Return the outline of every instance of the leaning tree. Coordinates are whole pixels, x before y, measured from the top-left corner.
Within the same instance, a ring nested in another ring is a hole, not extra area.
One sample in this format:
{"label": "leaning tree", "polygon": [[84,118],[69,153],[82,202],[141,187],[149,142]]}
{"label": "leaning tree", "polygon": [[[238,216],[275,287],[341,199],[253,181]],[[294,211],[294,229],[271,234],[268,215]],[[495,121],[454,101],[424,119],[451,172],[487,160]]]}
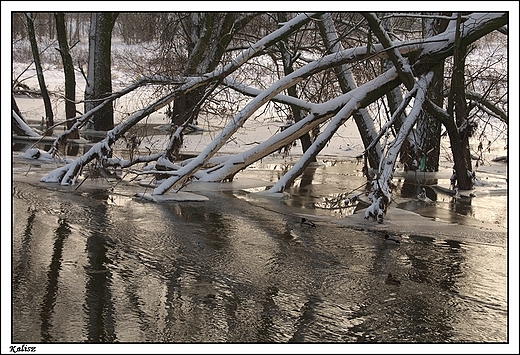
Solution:
{"label": "leaning tree", "polygon": [[[366,216],[382,221],[392,197],[392,177],[403,146],[426,112],[444,125],[450,137],[456,171],[459,176],[471,174],[471,163],[464,159],[467,149],[462,136],[467,125],[467,97],[456,92],[464,82],[463,58],[466,48],[479,39],[507,25],[507,13],[470,13],[458,15],[443,15],[438,18],[449,22],[445,29],[412,38],[396,38],[380,16],[373,13],[363,13],[349,19],[353,24],[349,30],[348,21],[334,21],[328,13],[297,14],[226,61],[215,68],[172,76],[164,75],[148,75],[120,91],[109,95],[94,108],[77,117],[76,123],[57,137],[50,152],[54,154],[67,135],[80,128],[98,111],[110,105],[112,101],[146,85],[167,86],[170,90],[154,101],[132,114],[108,132],[104,138],[83,155],[42,177],[41,181],[65,184],[75,184],[86,164],[94,164],[99,168],[132,168],[135,174],[160,174],[168,177],[158,182],[152,194],[160,195],[170,191],[177,191],[193,180],[218,182],[231,178],[241,170],[321,126],[319,132],[293,167],[271,188],[270,192],[281,192],[291,184],[326,145],[344,122],[354,116],[358,125],[371,166],[375,168],[371,180],[371,205],[366,212]],[[114,145],[135,125],[154,112],[178,100],[194,95],[203,99],[199,91],[209,87],[233,91],[252,98],[239,109],[215,138],[193,159],[177,161],[169,154],[189,120],[181,120],[163,149],[144,155],[134,155],[129,158],[112,156]],[[285,129],[246,151],[233,155],[215,156],[224,145],[249,119],[271,101],[299,110],[299,120]],[[322,48],[319,57],[316,50],[302,61],[288,61],[282,76],[260,89],[241,81],[237,71],[262,56],[272,56],[273,47],[287,60],[291,52],[287,45],[289,39],[304,28],[307,33],[306,38],[316,38],[314,48]],[[432,97],[439,65],[452,59],[454,63],[450,95],[442,103]],[[386,107],[388,94],[398,89],[402,95],[378,130],[371,115],[373,105]],[[315,101],[306,98],[317,96],[304,90],[315,77],[331,78],[323,74],[332,71],[337,80],[321,80],[330,94]],[[355,28],[358,34],[353,45],[349,36]],[[365,33],[365,42],[361,41],[359,33]],[[402,14],[408,16],[422,18],[417,14]],[[298,91],[289,90],[297,85]]]}

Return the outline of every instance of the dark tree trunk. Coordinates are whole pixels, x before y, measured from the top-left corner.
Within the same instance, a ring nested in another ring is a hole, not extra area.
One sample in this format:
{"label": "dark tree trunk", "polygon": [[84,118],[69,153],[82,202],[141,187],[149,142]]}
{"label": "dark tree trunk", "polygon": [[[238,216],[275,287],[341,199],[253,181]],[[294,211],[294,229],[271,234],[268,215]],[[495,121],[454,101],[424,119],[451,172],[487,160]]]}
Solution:
{"label": "dark tree trunk", "polygon": [[457,181],[458,188],[464,190],[468,190],[472,189],[473,185],[472,178],[468,174],[469,169],[471,162],[468,162],[465,153],[465,145],[463,140],[460,134],[456,124],[450,120],[449,124],[445,124],[445,126],[449,136],[454,163],[454,169],[456,173]]}
{"label": "dark tree trunk", "polygon": [[[77,120],[68,120],[76,116],[75,92],[76,86],[74,68],[68,45],[65,25],[64,12],[57,12],[55,15],[57,35],[59,46],[59,51],[62,58],[65,81],[65,116],[67,120],[67,129],[70,129]],[[68,138],[79,138],[79,134],[77,131],[70,134]]]}
{"label": "dark tree trunk", "polygon": [[[420,147],[418,147],[420,151],[416,152],[421,158],[424,157],[424,165],[420,166],[421,170],[428,171],[438,171],[439,165],[440,149],[441,127],[441,122],[429,113],[425,109],[421,114],[417,123],[417,130],[419,143]],[[434,73],[429,89],[427,93],[427,98],[440,107],[443,107],[444,71],[444,60],[438,66],[431,69]],[[423,19],[423,37],[428,38],[438,34],[444,32],[448,24],[447,20],[435,18]]]}
{"label": "dark tree trunk", "polygon": [[456,141],[450,139],[459,189],[469,190],[473,188],[473,181],[470,175],[472,170],[471,163],[471,158],[469,142],[469,138],[471,130],[467,115],[467,106],[465,94],[465,58],[467,54],[467,46],[461,43],[459,38],[460,34],[461,20],[460,12],[457,22],[456,40],[454,48],[453,61],[453,70],[448,110],[451,117],[454,117],[459,137]]}
{"label": "dark tree trunk", "polygon": [[26,13],[27,22],[28,34],[37,74],[37,77],[45,109],[45,122],[47,129],[44,134],[47,135],[52,135],[52,129],[50,129],[54,124],[54,119],[51,102],[48,91],[46,87],[37,44],[35,35],[34,22],[34,18],[32,13]]}
{"label": "dark tree trunk", "polygon": [[[92,13],[91,18],[91,27],[89,37],[89,58],[87,84],[85,91],[85,112],[90,110],[99,105],[103,98],[107,97],[112,93],[111,76],[111,39],[113,27],[118,14],[116,13]],[[109,105],[104,109],[94,114],[89,128],[99,131],[106,131],[114,128],[113,106]]]}
{"label": "dark tree trunk", "polygon": [[180,97],[174,101],[173,108],[171,112],[171,122],[176,126],[180,126],[186,122],[196,124],[198,124],[197,119],[200,112],[202,101],[203,103],[204,92],[205,92],[204,88],[199,88],[201,89],[196,89]]}
{"label": "dark tree trunk", "polygon": [[[290,74],[294,71],[293,66],[293,59],[296,53],[291,54],[288,43],[287,39],[278,42],[278,48],[282,56],[282,60],[284,72],[285,77]],[[309,134],[310,133],[306,133],[300,137],[300,143],[302,144],[302,148],[303,152],[306,152],[312,144],[311,138]],[[295,122],[299,122],[305,116],[300,108],[294,105],[291,105],[291,111]],[[296,85],[295,85],[288,88],[287,91],[288,95],[292,97],[298,98],[297,89]],[[287,21],[287,17],[285,13],[277,13],[277,18],[279,23],[284,23]],[[316,162],[316,158],[312,156],[310,162]]]}
{"label": "dark tree trunk", "polygon": [[[188,21],[191,21],[186,25],[191,31],[187,45],[188,57],[186,65],[183,71],[183,75],[187,76],[203,74],[214,70],[220,62],[235,32],[244,27],[254,15],[250,16],[244,16],[241,20],[237,21],[237,13],[213,13],[191,14]],[[172,124],[175,126],[180,126],[186,123],[192,123],[197,124],[198,117],[205,99],[212,89],[208,84],[187,93],[174,100],[173,107],[168,114]],[[166,152],[166,156],[173,156],[177,153],[182,144],[182,136],[179,136],[175,144],[172,144],[170,150]],[[197,41],[190,41],[195,38]]]}

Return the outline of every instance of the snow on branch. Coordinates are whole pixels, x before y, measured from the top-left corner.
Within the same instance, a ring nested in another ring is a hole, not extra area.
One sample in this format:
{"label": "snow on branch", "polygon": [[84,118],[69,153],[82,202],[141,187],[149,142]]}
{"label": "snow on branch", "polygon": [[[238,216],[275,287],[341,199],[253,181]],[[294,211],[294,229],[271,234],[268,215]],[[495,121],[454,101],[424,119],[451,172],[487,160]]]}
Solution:
{"label": "snow on branch", "polygon": [[390,37],[386,31],[381,25],[381,21],[378,19],[376,14],[372,13],[363,13],[363,15],[367,20],[369,24],[371,29],[376,35],[381,43],[387,50],[388,55],[390,59],[396,68],[402,81],[409,91],[414,85],[414,79],[411,67],[409,66],[408,61],[404,59],[400,52],[395,47]]}
{"label": "snow on branch", "polygon": [[258,53],[274,44],[281,39],[289,35],[316,17],[317,19],[320,13],[303,13],[286,22],[283,26],[264,37],[252,45],[238,56],[232,59],[230,63],[226,65],[221,69],[205,75],[209,77],[216,77],[223,78],[231,73]]}
{"label": "snow on branch", "polygon": [[12,110],[13,131],[14,130],[16,130],[17,134],[22,136],[35,137],[41,137],[41,135],[36,132],[30,127],[27,124],[15,111],[16,110]]}
{"label": "snow on branch", "polygon": [[342,52],[329,55],[308,64],[298,69],[274,83],[267,89],[263,91],[248,103],[242,110],[238,112],[228,124],[212,142],[193,160],[180,171],[177,176],[173,176],[166,180],[154,190],[154,194],[163,194],[177,186],[182,186],[185,181],[222,147],[225,143],[246,121],[253,113],[266,103],[275,97],[282,91],[292,86],[301,81],[305,78],[332,66],[345,62],[355,57],[361,52],[366,52],[366,48],[355,48]]}
{"label": "snow on branch", "polygon": [[[223,157],[219,157],[220,162],[215,159],[209,161],[217,165],[205,171],[206,175],[196,177],[203,181],[221,181],[229,176],[232,176],[245,167],[282,147],[313,129],[315,126],[324,122],[346,105],[352,105],[342,110],[343,114],[336,114],[336,122],[329,124],[329,128],[318,137],[308,157],[306,156],[302,157],[302,166],[306,166],[312,155],[318,154],[321,150],[326,142],[336,131],[342,123],[349,117],[352,112],[351,108],[357,107],[367,98],[368,94],[377,91],[386,84],[397,78],[397,74],[394,67],[378,77],[358,88],[324,103],[314,105],[314,112],[274,136],[254,147],[240,154],[227,158]],[[297,171],[293,170],[291,175],[284,176],[290,184],[298,175]],[[286,187],[282,186],[278,189],[281,191]],[[273,191],[279,187],[273,188]]]}
{"label": "snow on branch", "polygon": [[[475,41],[487,33],[500,28],[508,23],[508,18],[507,13],[471,13],[462,25],[460,36],[461,44],[467,45]],[[425,59],[433,53],[438,53],[443,56],[446,51],[452,52],[455,40],[456,26],[449,26],[445,31],[437,35],[430,37],[424,43],[423,49],[418,59],[425,58]],[[450,24],[457,22],[455,21],[451,21]],[[436,58],[429,58],[432,60]]]}
{"label": "snow on branch", "polygon": [[416,94],[417,90],[417,85],[412,90],[408,92],[394,112],[391,117],[389,121],[385,123],[385,124],[381,129],[376,138],[365,150],[365,152],[372,148],[372,147],[378,143],[381,138],[401,115],[411,100]]}
{"label": "snow on branch", "polygon": [[[309,63],[283,78],[264,91],[255,93],[255,98],[250,101],[206,148],[203,152],[176,171],[174,176],[166,180],[154,190],[154,194],[162,194],[170,189],[181,185],[209,162],[216,153],[256,110],[270,100],[282,100],[306,107],[312,112],[299,125],[286,132],[287,136],[278,136],[276,142],[281,142],[285,139],[293,139],[292,135],[308,132],[308,128],[337,114],[339,108],[349,103],[352,97],[347,94],[337,97],[321,106],[302,101],[294,101],[280,94],[283,90],[316,73],[343,64],[371,58],[385,57],[391,53],[397,57],[396,68],[401,69],[399,79],[404,81],[411,72],[403,56],[409,53],[422,51],[414,65],[415,74],[419,75],[428,72],[432,66],[449,56],[453,52],[454,31],[450,29],[444,33],[430,38],[426,41],[421,40],[417,41],[393,42],[372,46],[369,51],[367,47],[350,48],[328,55]],[[107,133],[106,137],[74,162],[47,175],[41,181],[60,182],[64,184],[74,183],[83,166],[97,157],[103,163],[118,163],[107,158],[113,143],[120,138],[133,126],[144,118],[181,96],[204,85],[224,81],[224,85],[239,86],[226,79],[236,69],[269,46],[288,36],[306,23],[321,15],[301,14],[286,22],[283,26],[252,45],[229,63],[211,72],[198,77],[187,78],[179,83],[170,93],[144,108],[131,115],[123,122]],[[507,14],[470,14],[461,32],[463,42],[469,42],[507,23]],[[400,81],[395,77],[386,81],[385,87],[374,88],[367,91],[367,102],[381,97],[381,92],[387,93],[388,87],[397,85]],[[87,121],[93,112],[89,111],[84,115],[77,117],[78,121],[69,132],[62,133],[51,149],[57,149],[59,142],[72,130],[77,129]],[[234,169],[248,163],[244,155],[235,157]],[[266,152],[259,149],[250,156],[258,156]],[[100,109],[105,105],[110,104],[110,98],[95,109]],[[414,106],[420,104],[416,97]],[[252,93],[251,87],[244,90]],[[386,160],[393,165],[394,160]],[[133,162],[120,162],[127,165]],[[364,84],[360,88],[368,89]],[[418,89],[417,97],[421,96]]]}
{"label": "snow on branch", "polygon": [[[170,93],[145,108],[138,111],[131,115],[123,122],[108,132],[105,138],[101,141],[95,144],[88,152],[66,167],[58,168],[40,179],[43,182],[61,182],[61,185],[74,184],[83,166],[96,158],[105,159],[110,151],[113,143],[125,134],[128,130],[145,117],[165,106],[177,98],[207,83],[221,79],[230,74],[248,60],[258,53],[282,38],[289,35],[308,22],[311,21],[314,14],[300,14],[286,23],[285,25],[260,40],[244,51],[236,58],[222,68],[218,69],[199,77],[193,77],[183,84],[179,86]],[[60,142],[69,134],[74,130],[84,125],[90,116],[95,112],[110,104],[112,100],[136,88],[141,81],[117,93],[112,95],[101,104],[80,117],[73,127],[59,135],[50,151],[54,152],[58,147]]]}
{"label": "snow on branch", "polygon": [[[310,103],[306,101],[293,97],[287,95],[279,94],[270,99],[272,101],[289,105],[293,105],[308,111],[314,111],[315,104]],[[255,97],[259,95],[263,90],[247,86],[233,79],[229,78],[225,78],[222,82],[222,84],[231,88],[236,91],[245,95]]]}
{"label": "snow on branch", "polygon": [[383,217],[392,199],[391,192],[392,180],[394,168],[400,149],[408,134],[414,126],[416,121],[419,116],[426,98],[426,93],[434,72],[430,72],[425,75],[421,76],[414,86],[413,90],[417,90],[413,106],[410,112],[404,121],[403,124],[396,137],[389,145],[386,155],[383,159],[380,170],[372,182],[372,188],[369,197],[372,203],[365,211],[365,218],[367,219],[371,217],[381,223],[383,222]]}
{"label": "snow on branch", "polygon": [[[228,124],[212,142],[193,160],[174,176],[164,181],[154,190],[154,194],[163,194],[173,188],[183,185],[190,175],[202,167],[225,143],[246,121],[253,113],[266,103],[275,97],[282,91],[292,86],[306,78],[323,70],[332,67],[358,59],[364,55],[367,55],[368,51],[367,47],[358,47],[331,54],[307,64],[288,75],[280,79],[258,95],[245,106],[242,110],[238,112]],[[333,109],[337,107],[337,100],[344,100],[344,95],[330,101]],[[413,43],[407,47],[402,47],[406,50],[417,49]],[[383,46],[379,49],[383,50]]]}
{"label": "snow on branch", "polygon": [[[379,19],[398,18],[412,18],[433,19],[453,20],[457,20],[457,16],[449,16],[437,14],[432,14],[410,13],[390,13],[389,15],[383,16]],[[464,16],[461,18],[466,19],[469,17]]]}
{"label": "snow on branch", "polygon": [[[184,182],[195,172],[201,168],[225,143],[245,122],[256,110],[267,102],[275,97],[282,91],[309,76],[331,67],[367,58],[367,56],[374,57],[389,51],[393,53],[394,49],[404,54],[413,51],[420,50],[424,44],[424,41],[410,41],[397,44],[391,42],[387,48],[380,44],[375,46],[375,50],[368,51],[368,47],[360,47],[352,48],[328,55],[307,64],[276,82],[267,89],[263,91],[252,100],[239,112],[234,117],[220,133],[200,154],[181,169],[173,176],[166,180],[154,190],[154,194],[163,194],[173,188],[183,186]],[[344,100],[345,96],[341,96],[329,101],[331,112],[338,107],[338,101]],[[445,39],[439,39],[438,40],[445,41]]]}
{"label": "snow on branch", "polygon": [[308,165],[312,158],[316,156],[325,146],[337,131],[355,111],[359,109],[363,100],[372,92],[376,91],[385,83],[397,77],[396,69],[390,69],[389,71],[359,87],[350,91],[351,98],[332,119],[325,130],[319,134],[307,151],[303,155],[300,159],[268,192],[274,193],[283,192],[303,171]]}

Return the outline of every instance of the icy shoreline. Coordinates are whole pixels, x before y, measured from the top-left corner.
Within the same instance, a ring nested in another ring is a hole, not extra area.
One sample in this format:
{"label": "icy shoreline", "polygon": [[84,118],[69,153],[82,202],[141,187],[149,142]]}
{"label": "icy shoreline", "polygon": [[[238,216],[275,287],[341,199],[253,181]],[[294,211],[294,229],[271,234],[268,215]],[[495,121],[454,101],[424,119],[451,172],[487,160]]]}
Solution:
{"label": "icy shoreline", "polygon": [[466,236],[475,233],[482,235],[489,233],[507,235],[507,229],[469,217],[464,218],[465,225],[451,223],[422,216],[417,213],[394,207],[389,209],[382,224],[375,222],[365,220],[363,210],[357,213],[340,220],[336,221],[336,223],[348,226],[354,228],[362,228],[366,230],[378,232],[405,235],[416,235],[436,237],[453,237]]}

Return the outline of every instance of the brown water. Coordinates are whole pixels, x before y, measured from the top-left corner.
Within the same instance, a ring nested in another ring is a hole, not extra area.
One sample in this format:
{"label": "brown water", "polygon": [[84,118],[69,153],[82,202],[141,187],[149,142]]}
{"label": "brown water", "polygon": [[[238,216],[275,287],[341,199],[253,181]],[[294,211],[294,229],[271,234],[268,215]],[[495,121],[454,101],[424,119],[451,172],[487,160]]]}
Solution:
{"label": "brown water", "polygon": [[[439,233],[416,226],[415,230],[425,233],[400,232],[401,246],[387,246],[368,220],[365,227],[334,223],[362,207],[341,206],[342,192],[351,192],[365,181],[354,163],[331,163],[307,170],[309,185],[304,179],[290,191],[291,199],[262,199],[252,193],[263,188],[229,189],[226,184],[193,185],[192,190],[209,198],[206,202],[150,203],[134,197],[135,192],[145,192],[145,188],[128,182],[116,184],[101,180],[87,180],[79,189],[39,183],[38,178],[51,168],[45,164],[28,169],[27,163],[15,157],[13,172],[12,301],[12,343],[80,342],[143,342],[168,343],[215,342],[424,343],[508,342],[508,311],[507,234],[493,230],[468,228],[466,221],[482,215],[483,225],[505,224],[504,218],[487,213],[480,203],[468,203],[462,208],[452,207],[440,197],[432,206],[424,206],[403,192],[396,206],[457,223]],[[250,177],[275,181],[281,172],[268,161],[236,177],[246,185]],[[302,228],[299,222],[302,215],[312,216],[317,228]],[[507,210],[506,195],[494,200],[495,209]],[[399,286],[384,283],[389,272],[401,281]]]}

